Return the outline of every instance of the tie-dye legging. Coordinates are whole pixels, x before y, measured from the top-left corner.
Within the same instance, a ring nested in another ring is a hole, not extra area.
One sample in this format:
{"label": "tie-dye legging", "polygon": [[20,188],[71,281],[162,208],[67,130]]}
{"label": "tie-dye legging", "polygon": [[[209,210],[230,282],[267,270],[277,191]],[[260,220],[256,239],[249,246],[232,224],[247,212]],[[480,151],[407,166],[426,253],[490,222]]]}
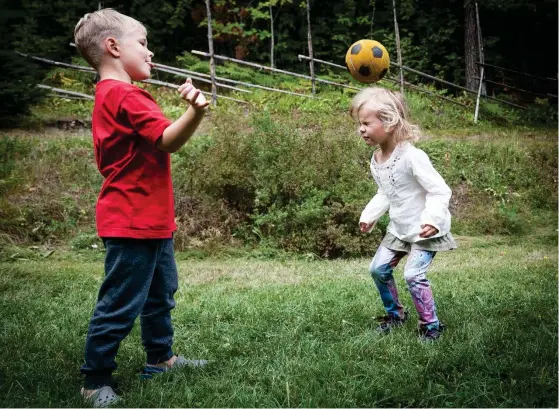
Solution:
{"label": "tie-dye legging", "polygon": [[[439,327],[439,321],[436,312],[436,308],[430,283],[426,277],[426,273],[433,260],[436,252],[423,250],[411,250],[404,269],[404,277],[419,317],[419,325],[428,329]],[[369,270],[380,294],[386,313],[403,318],[404,308],[399,299],[397,288],[393,275],[393,270],[407,253],[402,251],[395,251],[380,245],[370,265]]]}

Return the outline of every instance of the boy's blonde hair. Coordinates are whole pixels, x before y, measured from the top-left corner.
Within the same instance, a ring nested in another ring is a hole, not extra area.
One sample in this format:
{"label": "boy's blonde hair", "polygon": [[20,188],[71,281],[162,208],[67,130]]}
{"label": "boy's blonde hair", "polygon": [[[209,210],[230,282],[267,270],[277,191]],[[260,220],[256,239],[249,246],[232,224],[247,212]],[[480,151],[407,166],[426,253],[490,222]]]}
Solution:
{"label": "boy's blonde hair", "polygon": [[108,37],[112,37],[119,38],[128,32],[140,29],[147,32],[144,26],[139,22],[133,18],[120,13],[113,9],[108,8],[89,13],[84,15],[77,24],[74,31],[74,39],[76,46],[83,57],[93,68],[97,69],[102,62],[103,52],[103,40]]}
{"label": "boy's blonde hair", "polygon": [[381,87],[369,87],[362,90],[353,98],[350,108],[350,114],[354,120],[358,120],[358,114],[362,107],[366,105],[370,109],[376,112],[380,120],[383,122],[385,129],[390,129],[394,137],[397,142],[406,141],[413,143],[417,141],[420,137],[420,132],[418,127],[408,121],[408,109],[401,93],[392,91]]}

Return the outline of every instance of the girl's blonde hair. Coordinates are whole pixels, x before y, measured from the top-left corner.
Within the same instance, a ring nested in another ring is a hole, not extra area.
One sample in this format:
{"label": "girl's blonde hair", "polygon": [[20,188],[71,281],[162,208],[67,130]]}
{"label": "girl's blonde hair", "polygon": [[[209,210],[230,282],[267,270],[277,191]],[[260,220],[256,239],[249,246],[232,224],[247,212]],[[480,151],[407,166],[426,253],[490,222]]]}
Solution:
{"label": "girl's blonde hair", "polygon": [[120,13],[113,9],[108,8],[89,13],[84,15],[77,24],[74,31],[74,39],[76,46],[83,57],[93,68],[98,69],[102,61],[103,53],[103,40],[108,37],[120,38],[129,31],[133,31],[137,29],[143,30],[147,34],[145,27],[138,21],[133,18]]}
{"label": "girl's blonde hair", "polygon": [[376,112],[379,118],[383,123],[385,129],[392,133],[397,142],[406,141],[413,143],[417,141],[420,137],[419,127],[407,121],[409,116],[407,106],[401,93],[392,91],[381,87],[369,87],[362,90],[353,98],[350,108],[350,114],[354,120],[358,120],[359,111],[366,105],[366,107]]}

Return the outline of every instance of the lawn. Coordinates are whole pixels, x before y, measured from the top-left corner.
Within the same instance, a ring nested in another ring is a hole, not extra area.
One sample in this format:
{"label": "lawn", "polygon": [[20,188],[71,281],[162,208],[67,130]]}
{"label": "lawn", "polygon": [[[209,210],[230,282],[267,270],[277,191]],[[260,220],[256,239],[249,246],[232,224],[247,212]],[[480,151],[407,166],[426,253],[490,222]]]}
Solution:
{"label": "lawn", "polygon": [[[405,327],[387,336],[375,335],[373,317],[383,313],[381,302],[367,271],[368,259],[323,261],[288,258],[273,260],[254,257],[190,259],[178,253],[180,281],[174,318],[176,351],[188,357],[210,359],[210,365],[204,370],[186,370],[145,381],[137,377],[144,360],[138,325],[120,347],[116,376],[124,407],[557,407],[557,316],[557,245],[550,235],[519,238],[509,237],[458,237],[460,248],[454,252],[437,254],[430,274],[440,317],[448,328],[439,342],[424,345],[417,340],[415,312]],[[0,407],[83,407],[78,395],[82,380],[79,373],[89,318],[102,277],[102,251],[56,252],[47,258],[11,259],[0,264]],[[395,272],[405,306],[413,308],[402,275],[402,265]]]}

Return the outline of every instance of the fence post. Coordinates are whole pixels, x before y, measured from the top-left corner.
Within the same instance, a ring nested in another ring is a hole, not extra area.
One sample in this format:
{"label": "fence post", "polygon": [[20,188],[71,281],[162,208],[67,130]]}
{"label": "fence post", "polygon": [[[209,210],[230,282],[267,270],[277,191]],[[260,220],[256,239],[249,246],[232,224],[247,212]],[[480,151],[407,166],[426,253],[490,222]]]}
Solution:
{"label": "fence post", "polygon": [[269,9],[271,25],[271,34],[270,55],[270,64],[271,68],[275,68],[274,55],[274,45],[275,47],[274,40],[274,25],[273,8],[271,3],[270,2]]}
{"label": "fence post", "polygon": [[312,93],[314,97],[315,93],[316,93],[315,84],[314,60],[313,54],[312,39],[310,19],[310,0],[307,0],[307,11],[308,33],[308,42],[310,62],[310,71],[312,87]]}
{"label": "fence post", "polygon": [[213,37],[212,30],[211,15],[210,0],[206,0],[207,15],[208,21],[208,43],[210,58],[211,87],[212,93],[211,101],[214,106],[217,104],[217,90],[215,76],[216,78],[215,69],[214,51],[213,44]]}
{"label": "fence post", "polygon": [[[479,57],[482,64],[484,63],[484,55],[483,40],[481,28],[479,15],[478,4],[479,3],[475,2],[476,17],[476,21],[478,40],[479,48],[478,46],[479,53]],[[485,96],[487,93],[486,89],[486,85],[484,84],[482,88],[482,94]],[[483,76],[481,76],[481,80],[483,83]]]}
{"label": "fence post", "polygon": [[[478,90],[475,109],[474,118],[474,123],[477,123],[478,119],[480,99],[483,90],[483,94],[486,95],[486,91],[484,85],[484,65],[481,66],[480,74]],[[477,0],[475,3],[476,16],[476,20],[478,39],[478,45],[480,62],[483,64],[484,62],[483,46],[482,39],[480,23],[479,18],[479,14]]]}
{"label": "fence post", "polygon": [[397,59],[399,67],[400,85],[400,91],[403,96],[404,94],[404,82],[402,64],[401,52],[400,41],[399,31],[396,14],[396,2],[397,1],[393,0],[393,12],[395,32],[395,38],[397,50]]}

